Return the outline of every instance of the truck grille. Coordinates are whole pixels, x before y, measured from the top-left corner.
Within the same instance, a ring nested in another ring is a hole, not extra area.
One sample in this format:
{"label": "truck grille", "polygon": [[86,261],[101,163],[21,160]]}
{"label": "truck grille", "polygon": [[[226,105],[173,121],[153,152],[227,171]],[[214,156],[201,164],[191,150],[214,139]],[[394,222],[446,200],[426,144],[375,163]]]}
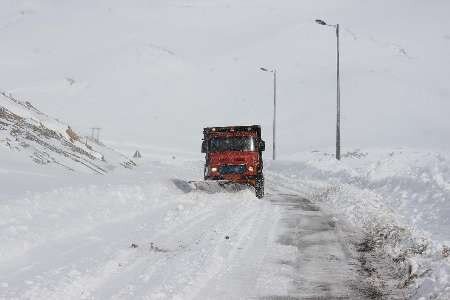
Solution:
{"label": "truck grille", "polygon": [[245,165],[224,165],[226,166],[221,166],[219,169],[220,174],[224,175],[225,174],[243,174],[246,170],[246,169]]}

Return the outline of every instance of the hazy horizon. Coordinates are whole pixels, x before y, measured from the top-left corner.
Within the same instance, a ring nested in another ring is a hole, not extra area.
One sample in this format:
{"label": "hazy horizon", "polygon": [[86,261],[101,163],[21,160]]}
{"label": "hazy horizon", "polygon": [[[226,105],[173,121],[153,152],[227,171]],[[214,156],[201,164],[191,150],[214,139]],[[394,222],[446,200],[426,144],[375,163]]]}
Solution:
{"label": "hazy horizon", "polygon": [[127,143],[146,144],[192,152],[198,152],[204,126],[261,124],[270,150],[272,137],[272,75],[259,71],[261,66],[278,69],[278,151],[281,156],[312,148],[333,147],[335,130],[335,37],[333,29],[314,24],[314,19],[319,18],[341,24],[342,108],[342,140],[343,152],[348,147],[413,147],[449,150],[450,119],[446,115],[450,108],[448,80],[450,76],[450,22],[446,15],[450,8],[446,1],[379,1],[373,2],[343,1],[338,4],[334,1],[195,1],[64,1],[8,1],[1,3],[0,34],[3,41],[0,51],[0,89],[31,102],[42,111],[72,125],[81,133],[89,134],[91,126],[102,126],[101,139]]}

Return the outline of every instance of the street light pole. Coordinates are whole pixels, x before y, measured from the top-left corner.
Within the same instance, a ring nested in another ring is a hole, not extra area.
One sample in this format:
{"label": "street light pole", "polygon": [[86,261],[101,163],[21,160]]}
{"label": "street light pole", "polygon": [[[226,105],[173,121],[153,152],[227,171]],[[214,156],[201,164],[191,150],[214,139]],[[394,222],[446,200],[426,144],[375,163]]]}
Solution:
{"label": "street light pole", "polygon": [[321,25],[329,26],[334,27],[336,31],[337,47],[337,63],[336,92],[336,106],[337,104],[336,117],[336,159],[339,160],[341,159],[341,145],[340,122],[340,105],[341,107],[340,100],[340,24],[332,25],[328,24],[322,20],[318,19],[314,21]]}
{"label": "street light pole", "polygon": [[276,158],[276,115],[277,85],[277,73],[276,69],[272,70],[270,70],[262,67],[259,69],[265,72],[269,72],[273,74],[273,144],[272,142],[273,148],[273,160],[277,159]]}
{"label": "street light pole", "polygon": [[337,49],[337,114],[336,121],[337,119],[336,130],[336,159],[339,160],[341,159],[341,148],[340,127],[340,45],[339,28],[339,24],[337,24],[336,27]]}

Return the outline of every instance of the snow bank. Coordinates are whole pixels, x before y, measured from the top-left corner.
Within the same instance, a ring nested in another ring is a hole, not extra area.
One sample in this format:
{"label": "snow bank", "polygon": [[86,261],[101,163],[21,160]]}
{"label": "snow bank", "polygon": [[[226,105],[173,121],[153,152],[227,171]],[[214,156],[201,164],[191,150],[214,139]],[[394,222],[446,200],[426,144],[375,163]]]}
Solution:
{"label": "snow bank", "polygon": [[297,154],[288,159],[296,162],[286,161],[272,164],[270,170],[283,177],[290,187],[297,186],[299,190],[312,191],[310,196],[322,202],[323,206],[337,213],[354,225],[363,229],[374,241],[400,268],[406,269],[408,274],[399,280],[405,286],[415,286],[414,298],[427,298],[448,299],[450,295],[450,283],[447,279],[450,274],[449,246],[450,226],[450,157],[442,153],[398,149],[393,151],[379,150],[364,152],[358,150],[345,153],[341,162],[336,161],[332,154],[317,151]]}

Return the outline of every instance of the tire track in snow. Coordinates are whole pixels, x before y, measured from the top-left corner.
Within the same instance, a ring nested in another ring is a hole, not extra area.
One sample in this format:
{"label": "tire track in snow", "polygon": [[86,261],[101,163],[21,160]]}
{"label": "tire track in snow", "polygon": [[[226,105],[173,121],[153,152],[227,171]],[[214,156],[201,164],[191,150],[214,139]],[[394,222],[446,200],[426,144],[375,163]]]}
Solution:
{"label": "tire track in snow", "polygon": [[[370,250],[368,254],[360,250],[362,244],[372,241],[372,237],[367,235],[365,229],[357,227],[351,222],[334,209],[321,201],[321,195],[331,187],[335,187],[336,185],[327,181],[295,179],[272,172],[267,172],[269,175],[269,183],[275,191],[280,192],[304,195],[310,198],[315,199],[322,212],[323,217],[328,217],[335,225],[333,236],[337,243],[343,260],[348,264],[343,266],[349,270],[348,275],[350,279],[346,284],[350,295],[349,298],[368,299],[375,299],[388,297],[390,299],[405,299],[408,291],[402,288],[396,283],[397,279],[392,276],[399,271],[393,271],[392,261],[386,259],[384,254],[371,255]],[[327,282],[327,288],[336,287],[336,282],[329,286]],[[317,291],[311,290],[312,295],[317,295]],[[367,209],[367,207],[360,206],[362,210]],[[331,295],[333,298],[337,295]],[[354,214],[357,216],[362,214]]]}
{"label": "tire track in snow", "polygon": [[[133,295],[137,293],[141,293],[147,289],[148,283],[153,281],[162,273],[164,273],[165,265],[171,263],[172,260],[177,260],[179,256],[186,252],[192,251],[206,233],[211,230],[208,225],[212,224],[218,221],[217,211],[228,211],[230,210],[229,203],[224,202],[215,207],[208,207],[207,210],[193,216],[164,231],[157,234],[152,240],[158,248],[161,247],[159,251],[150,251],[148,242],[144,249],[141,248],[138,252],[141,257],[127,266],[120,272],[120,276],[115,276],[110,282],[105,282],[106,285],[93,293],[101,298],[111,298],[120,299],[126,296],[130,297],[130,291],[129,287],[133,287]],[[233,213],[229,211],[227,215],[219,217],[227,218]],[[127,287],[117,289],[114,287],[123,287],[124,285]],[[239,209],[241,205],[233,209]]]}
{"label": "tire track in snow", "polygon": [[[119,264],[126,261],[129,265],[140,260],[142,255],[137,252],[127,248],[132,237],[146,234],[151,236],[165,225],[157,226],[164,223],[168,207],[176,206],[177,201],[168,201],[167,204],[153,206],[137,218],[128,218],[119,222],[108,223],[97,226],[88,232],[59,241],[53,241],[44,247],[38,249],[30,255],[28,260],[22,261],[24,259],[17,261],[23,265],[22,272],[16,276],[19,287],[9,286],[8,295],[4,294],[5,297],[11,297],[60,299],[71,295],[75,298],[88,296],[105,282],[121,271]],[[182,217],[185,221],[172,226],[167,227],[168,232],[181,231],[186,224],[193,223],[197,218],[201,219],[203,215],[209,215],[214,207],[225,205],[215,200],[212,205],[205,207],[195,206],[191,214]],[[150,224],[144,232],[137,232],[136,229],[149,222],[150,219]],[[55,255],[51,260],[43,261],[46,251]],[[26,278],[30,284],[24,285],[20,278]],[[11,264],[13,269],[17,264]],[[7,278],[10,283],[11,278]],[[124,270],[126,265],[123,263]],[[181,200],[185,199],[181,196]]]}
{"label": "tire track in snow", "polygon": [[[95,267],[89,266],[87,270],[82,270],[83,263],[72,262],[67,265],[66,275],[56,283],[53,282],[45,287],[37,286],[27,292],[26,296],[50,299],[73,298],[111,298],[118,288],[126,287],[118,294],[126,292],[130,298],[130,291],[128,287],[135,286],[137,282],[141,282],[146,286],[145,279],[147,275],[148,267],[160,264],[163,270],[167,258],[161,253],[145,253],[141,247],[137,249],[129,249],[129,239],[125,237],[117,240],[107,238],[106,243],[112,242],[112,251],[106,258],[102,256],[102,252],[86,254]],[[174,225],[163,228],[168,225],[150,226],[141,235],[145,233],[154,241],[163,240],[171,241],[165,244],[175,246],[188,232],[199,232],[216,220],[216,211],[228,211],[226,217],[232,215],[234,210],[242,210],[243,204],[237,201],[229,201],[225,199],[215,199],[203,207],[199,205],[195,205],[188,215],[175,216],[182,219]],[[145,220],[145,215],[136,222],[123,223],[124,233],[130,232]],[[165,254],[177,257],[177,253],[170,251]],[[138,271],[144,266],[144,274]],[[162,215],[159,222],[164,223]],[[162,269],[155,269],[156,273]]]}
{"label": "tire track in snow", "polygon": [[[247,235],[238,235],[243,232],[251,230],[251,227],[260,213],[261,202],[255,199],[250,200],[244,199],[240,199],[237,197],[236,201],[242,201],[243,203],[225,215],[220,220],[215,220],[215,224],[208,224],[212,227],[202,235],[202,239],[190,251],[184,252],[172,260],[168,260],[166,265],[160,266],[166,268],[163,270],[159,269],[155,274],[159,277],[163,274],[162,278],[149,277],[149,282],[152,286],[148,288],[143,296],[146,298],[176,298],[189,299],[196,298],[196,294],[217,274],[223,269],[226,261],[232,259],[236,253],[237,247],[234,241],[237,238],[243,238]],[[230,235],[230,240],[224,239],[225,235]]]}
{"label": "tire track in snow", "polygon": [[242,229],[240,238],[227,256],[222,268],[213,276],[207,282],[203,282],[203,287],[197,292],[186,297],[190,299],[238,299],[249,298],[256,295],[258,277],[260,276],[264,260],[270,249],[269,241],[273,240],[274,233],[279,219],[279,209],[271,205],[267,198],[265,198],[259,208],[258,212],[255,212]]}

